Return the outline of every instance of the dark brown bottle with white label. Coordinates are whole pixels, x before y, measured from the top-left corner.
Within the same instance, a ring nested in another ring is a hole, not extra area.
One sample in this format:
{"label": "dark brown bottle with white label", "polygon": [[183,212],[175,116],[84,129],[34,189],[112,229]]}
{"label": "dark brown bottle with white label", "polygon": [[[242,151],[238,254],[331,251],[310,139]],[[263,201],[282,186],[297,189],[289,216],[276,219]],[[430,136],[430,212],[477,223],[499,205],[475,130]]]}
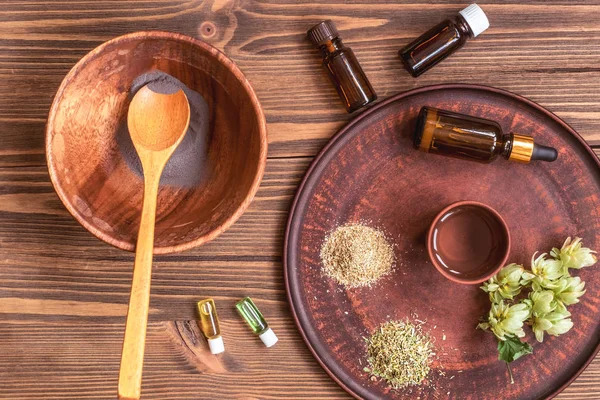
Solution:
{"label": "dark brown bottle with white label", "polygon": [[558,156],[557,150],[552,147],[536,144],[531,136],[523,135],[514,133],[504,134],[499,124],[493,121],[471,116],[424,106],[419,113],[413,139],[414,147],[425,152],[443,155],[486,163],[491,162],[500,156],[511,161],[527,163],[533,160],[552,161],[556,160]]}
{"label": "dark brown bottle with white label", "polygon": [[314,45],[320,49],[323,57],[323,64],[327,71],[331,80],[335,87],[346,109],[350,113],[378,99],[373,89],[358,61],[352,50],[344,45],[334,24],[331,20],[327,20],[320,23],[312,28],[307,32],[307,36]]}
{"label": "dark brown bottle with white label", "polygon": [[489,22],[487,17],[481,8],[476,4],[472,4],[461,11],[454,19],[445,20],[434,27],[415,40],[400,51],[399,55],[406,69],[413,77],[417,77],[434,66],[464,45],[468,39],[476,37],[489,27]]}

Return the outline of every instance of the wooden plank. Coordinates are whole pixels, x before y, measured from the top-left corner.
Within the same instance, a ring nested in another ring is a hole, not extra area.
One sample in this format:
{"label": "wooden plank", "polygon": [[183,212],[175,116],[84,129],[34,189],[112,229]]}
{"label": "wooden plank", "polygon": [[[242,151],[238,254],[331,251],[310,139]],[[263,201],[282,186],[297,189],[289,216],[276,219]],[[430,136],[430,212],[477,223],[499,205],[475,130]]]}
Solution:
{"label": "wooden plank", "polygon": [[[266,399],[287,398],[321,398],[344,399],[348,396],[326,375],[316,363],[297,334],[290,318],[268,318],[272,328],[279,336],[281,342],[268,350],[243,324],[239,317],[220,302],[219,314],[221,318],[226,350],[223,356],[216,357],[210,354],[206,342],[194,321],[151,322],[149,326],[142,389],[144,399],[199,399],[244,398]],[[45,323],[16,321],[3,323],[0,330],[3,345],[0,363],[0,399],[115,399],[124,320],[121,324],[96,323],[92,324],[56,322]]]}
{"label": "wooden plank", "polygon": [[[206,40],[224,51],[239,64],[253,84],[265,109],[269,125],[270,157],[314,155],[330,136],[349,119],[320,65],[319,55],[305,39],[305,30],[321,18],[331,17],[336,20],[345,40],[354,49],[381,99],[420,86],[450,82],[479,83],[513,91],[540,103],[564,119],[593,144],[600,144],[600,90],[596,62],[600,57],[600,32],[596,17],[600,10],[600,3],[589,1],[567,6],[565,2],[521,4],[484,4],[493,26],[451,58],[418,79],[413,79],[403,70],[396,53],[405,44],[433,23],[450,15],[461,6],[456,3],[430,5],[423,2],[377,4],[369,6],[343,3],[333,5],[249,2],[237,5],[224,1],[215,5],[177,1],[161,1],[133,3],[106,1],[57,2],[43,12],[35,3],[11,2],[0,14],[0,79],[4,82],[0,87],[0,130],[3,134],[0,150],[0,165],[32,165],[33,161],[42,162],[44,124],[52,98],[63,77],[79,58],[104,40],[135,30],[160,28],[199,37],[198,29],[201,22],[208,20],[217,24],[217,34]],[[135,22],[135,27],[123,22],[125,18]],[[67,8],[73,18],[63,18]]]}
{"label": "wooden plank", "polygon": [[[215,399],[230,398],[279,399],[283,398],[304,399],[314,398],[331,399],[344,399],[349,398],[325,373],[312,357],[294,329],[290,317],[268,319],[281,342],[269,350],[245,328],[237,315],[231,315],[226,306],[218,309],[222,322],[226,351],[223,356],[215,357],[209,353],[205,339],[201,336],[195,321],[150,322],[143,380],[143,399]],[[6,321],[0,327],[0,336],[3,342],[0,363],[0,398],[16,400],[25,399],[106,399],[115,397],[123,329],[123,324],[68,322],[38,322]],[[595,360],[573,385],[557,398],[563,400],[586,399],[599,399],[600,393],[597,382],[600,371],[600,360]]]}
{"label": "wooden plank", "polygon": [[[31,259],[35,265],[39,257],[65,257],[83,260],[88,259],[90,263],[104,259],[115,261],[122,260],[129,261],[130,254],[113,248],[108,245],[98,246],[99,242],[72,218],[54,192],[45,167],[29,167],[25,168],[0,168],[0,243],[7,249],[13,246],[23,247],[19,253],[0,250],[0,260],[5,259],[5,265],[19,264]],[[283,226],[287,218],[287,213],[298,184],[310,162],[310,158],[272,159],[268,161],[266,173],[256,197],[247,211],[228,231],[209,244],[200,248],[175,255],[184,259],[213,260],[252,261],[252,259],[267,261],[280,258],[283,238]],[[159,262],[173,257],[156,257]],[[98,249],[102,253],[89,253]]]}
{"label": "wooden plank", "polygon": [[[107,306],[98,317],[104,321],[121,320],[125,312],[122,308],[128,302],[134,254],[119,250],[101,242],[82,228],[63,207],[48,181],[47,173],[44,167],[25,168],[0,168],[0,285],[0,298],[11,298],[0,304],[0,319],[76,319],[81,317],[92,318],[95,314],[81,315],[86,310]],[[190,305],[201,296],[213,296],[217,299],[233,301],[249,294],[271,300],[264,308],[273,313],[287,307],[283,283],[281,251],[283,240],[283,228],[287,219],[287,212],[300,179],[311,159],[299,158],[295,159],[269,160],[264,180],[255,199],[248,210],[231,229],[207,245],[175,255],[155,257],[150,320],[171,319],[195,319],[195,310]],[[38,299],[53,300],[36,313],[32,302],[18,299]],[[67,306],[70,302],[74,302],[72,311]]]}

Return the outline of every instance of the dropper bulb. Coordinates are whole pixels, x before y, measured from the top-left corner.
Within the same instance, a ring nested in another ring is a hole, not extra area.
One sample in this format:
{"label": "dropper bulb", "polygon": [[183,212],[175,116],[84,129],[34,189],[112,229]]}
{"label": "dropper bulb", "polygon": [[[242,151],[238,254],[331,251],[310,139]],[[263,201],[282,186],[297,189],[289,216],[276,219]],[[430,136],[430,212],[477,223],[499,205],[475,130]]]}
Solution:
{"label": "dropper bulb", "polygon": [[533,152],[530,160],[538,160],[550,162],[554,161],[558,158],[558,153],[556,149],[552,147],[536,144],[534,144]]}

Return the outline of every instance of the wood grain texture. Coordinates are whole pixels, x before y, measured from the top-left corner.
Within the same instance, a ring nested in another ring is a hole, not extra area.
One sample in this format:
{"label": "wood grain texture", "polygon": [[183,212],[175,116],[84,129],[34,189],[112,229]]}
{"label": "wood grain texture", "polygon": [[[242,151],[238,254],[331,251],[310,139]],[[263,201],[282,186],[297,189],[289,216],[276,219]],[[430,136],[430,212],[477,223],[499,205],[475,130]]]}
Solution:
{"label": "wood grain texture", "polygon": [[[600,145],[600,32],[598,0],[541,0],[479,1],[490,17],[491,28],[448,60],[416,80],[403,70],[395,52],[436,22],[458,11],[465,4],[452,1],[374,1],[350,2],[213,0],[150,0],[146,1],[88,0],[71,1],[3,0],[0,9],[0,316],[0,399],[114,399],[134,255],[110,247],[89,234],[67,213],[50,185],[44,157],[44,127],[51,101],[62,79],[79,59],[102,42],[122,34],[144,29],[173,31],[205,40],[222,50],[238,64],[255,89],[267,116],[270,149],[266,175],[254,201],[238,222],[211,244],[176,255],[155,258],[143,393],[153,399],[282,398],[349,398],[314,361],[296,330],[285,297],[281,260],[284,224],[295,189],[313,156],[349,118],[320,67],[319,55],[304,38],[306,30],[321,19],[333,18],[348,45],[352,47],[381,99],[414,87],[447,82],[481,83],[513,91],[543,105],[573,126],[590,143]],[[208,354],[206,344],[194,327],[194,302],[209,295],[216,299],[227,351],[220,360]],[[254,298],[281,340],[269,351],[251,334],[233,310],[235,301],[248,294]],[[595,360],[559,399],[600,399],[600,361]],[[207,33],[205,22],[216,28]]]}

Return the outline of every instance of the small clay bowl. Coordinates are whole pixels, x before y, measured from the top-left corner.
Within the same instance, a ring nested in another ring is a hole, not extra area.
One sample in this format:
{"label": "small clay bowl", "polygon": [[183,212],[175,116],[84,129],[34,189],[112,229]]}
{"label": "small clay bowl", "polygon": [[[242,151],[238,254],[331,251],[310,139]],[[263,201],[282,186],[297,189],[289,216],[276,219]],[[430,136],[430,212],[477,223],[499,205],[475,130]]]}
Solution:
{"label": "small clay bowl", "polygon": [[[154,254],[162,254],[185,250],[213,239],[234,223],[248,207],[258,188],[265,168],[267,151],[266,121],[261,106],[250,84],[236,65],[220,51],[206,43],[180,34],[154,31],[132,33],[106,42],[82,58],[66,76],[59,88],[50,110],[46,132],[46,152],[50,177],[58,196],[72,215],[88,230],[102,240],[124,250],[134,251],[138,230],[143,194],[143,179],[140,172],[134,171],[117,139],[117,134],[125,121],[131,97],[129,91],[135,78],[144,73],[158,70],[169,74],[204,97],[208,107],[209,121],[203,172],[207,176],[195,185],[161,184],[158,201]],[[198,172],[184,167],[177,170],[182,176]]]}
{"label": "small clay bowl", "polygon": [[430,259],[437,270],[444,276],[454,282],[465,284],[477,284],[487,280],[498,272],[505,264],[508,258],[510,249],[510,236],[508,228],[504,220],[496,210],[482,203],[471,201],[461,201],[452,204],[442,210],[434,219],[429,230],[427,240],[427,247]]}

